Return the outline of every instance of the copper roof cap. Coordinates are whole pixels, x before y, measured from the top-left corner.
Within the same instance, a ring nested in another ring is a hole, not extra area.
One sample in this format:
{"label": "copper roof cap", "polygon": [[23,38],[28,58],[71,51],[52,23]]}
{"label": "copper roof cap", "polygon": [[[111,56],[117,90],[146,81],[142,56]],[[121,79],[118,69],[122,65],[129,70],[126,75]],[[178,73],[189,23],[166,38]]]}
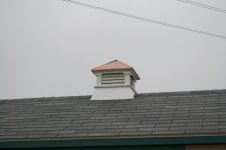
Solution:
{"label": "copper roof cap", "polygon": [[133,73],[134,73],[138,81],[140,79],[138,75],[135,71],[132,66],[126,64],[116,59],[112,61],[100,66],[96,67],[91,70],[93,73],[96,72],[103,71],[118,70],[131,70],[132,72]]}

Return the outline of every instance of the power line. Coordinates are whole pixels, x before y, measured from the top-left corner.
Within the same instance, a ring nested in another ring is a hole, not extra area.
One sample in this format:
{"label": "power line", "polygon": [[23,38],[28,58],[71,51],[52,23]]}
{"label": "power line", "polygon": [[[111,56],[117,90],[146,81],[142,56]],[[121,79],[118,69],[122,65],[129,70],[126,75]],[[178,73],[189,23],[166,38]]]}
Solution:
{"label": "power line", "polygon": [[82,6],[98,10],[110,13],[119,15],[135,19],[151,23],[153,23],[165,26],[179,29],[192,32],[201,34],[210,36],[219,38],[226,39],[226,36],[207,32],[195,29],[185,27],[172,24],[164,22],[154,20],[150,19],[137,16],[121,12],[117,11],[104,8],[88,4],[79,2],[78,1],[70,0],[64,0],[62,1],[68,2]]}
{"label": "power line", "polygon": [[189,0],[176,0],[182,2],[192,5],[193,5],[204,8],[214,11],[221,12],[222,13],[226,13],[226,10],[224,9],[219,8],[204,4],[196,2]]}

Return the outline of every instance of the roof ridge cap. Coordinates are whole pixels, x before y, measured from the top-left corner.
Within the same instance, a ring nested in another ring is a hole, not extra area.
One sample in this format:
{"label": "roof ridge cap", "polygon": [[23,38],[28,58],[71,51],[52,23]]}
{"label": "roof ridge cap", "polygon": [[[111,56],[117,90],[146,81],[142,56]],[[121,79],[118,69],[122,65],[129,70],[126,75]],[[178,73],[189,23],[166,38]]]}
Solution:
{"label": "roof ridge cap", "polygon": [[169,94],[192,94],[207,93],[226,93],[226,89],[215,89],[211,90],[199,90],[185,91],[171,91],[167,92],[169,91],[165,92],[155,92],[151,93],[153,92],[149,93],[138,93],[137,96],[142,95],[140,96],[145,95],[154,95]]}

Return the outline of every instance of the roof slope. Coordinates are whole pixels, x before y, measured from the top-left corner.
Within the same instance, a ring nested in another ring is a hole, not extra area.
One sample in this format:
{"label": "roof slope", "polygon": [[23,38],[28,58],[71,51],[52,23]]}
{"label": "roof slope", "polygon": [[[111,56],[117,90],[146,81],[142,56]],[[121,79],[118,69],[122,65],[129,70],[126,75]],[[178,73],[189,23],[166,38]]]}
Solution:
{"label": "roof slope", "polygon": [[213,90],[211,91],[172,92],[170,93],[160,93],[140,94],[136,95],[134,99],[126,100],[90,101],[90,96],[40,98],[13,100],[0,100],[0,140],[26,139],[41,138],[87,138],[102,137],[145,136],[162,136],[200,134],[226,134],[226,90]]}

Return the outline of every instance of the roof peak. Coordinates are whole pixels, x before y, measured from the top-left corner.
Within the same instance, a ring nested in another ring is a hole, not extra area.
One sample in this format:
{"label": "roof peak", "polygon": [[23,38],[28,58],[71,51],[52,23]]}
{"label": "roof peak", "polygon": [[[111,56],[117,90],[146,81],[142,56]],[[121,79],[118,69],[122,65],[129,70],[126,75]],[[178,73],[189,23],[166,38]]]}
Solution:
{"label": "roof peak", "polygon": [[116,70],[129,70],[133,69],[133,67],[122,62],[117,59],[114,60],[109,62],[103,65],[96,67],[92,69],[92,72],[101,71]]}

